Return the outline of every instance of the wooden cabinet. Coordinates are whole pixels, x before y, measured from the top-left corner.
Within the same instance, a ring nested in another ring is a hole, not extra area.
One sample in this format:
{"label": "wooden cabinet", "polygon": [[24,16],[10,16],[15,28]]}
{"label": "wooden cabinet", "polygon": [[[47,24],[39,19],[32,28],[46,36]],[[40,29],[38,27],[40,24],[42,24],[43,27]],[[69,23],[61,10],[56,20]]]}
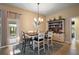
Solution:
{"label": "wooden cabinet", "polygon": [[63,33],[61,34],[57,33],[53,33],[53,40],[61,42],[64,42],[64,34]]}
{"label": "wooden cabinet", "polygon": [[49,21],[48,22],[48,30],[54,31],[53,32],[53,40],[64,42],[64,32],[65,34],[64,29],[64,20],[51,20]]}

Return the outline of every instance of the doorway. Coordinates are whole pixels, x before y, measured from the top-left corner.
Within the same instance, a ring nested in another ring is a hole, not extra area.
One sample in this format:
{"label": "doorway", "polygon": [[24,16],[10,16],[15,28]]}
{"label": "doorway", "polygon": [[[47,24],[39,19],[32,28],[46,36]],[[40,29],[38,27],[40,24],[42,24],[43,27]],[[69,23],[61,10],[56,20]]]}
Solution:
{"label": "doorway", "polygon": [[77,37],[76,33],[77,35],[76,30],[76,21],[77,21],[76,17],[72,17],[74,18],[71,18],[71,43],[70,48],[68,52],[69,55],[76,55],[77,53],[77,45],[76,47],[77,41]]}
{"label": "doorway", "polygon": [[76,17],[72,18],[71,23],[71,38],[72,40],[76,40],[76,18],[74,18]]}

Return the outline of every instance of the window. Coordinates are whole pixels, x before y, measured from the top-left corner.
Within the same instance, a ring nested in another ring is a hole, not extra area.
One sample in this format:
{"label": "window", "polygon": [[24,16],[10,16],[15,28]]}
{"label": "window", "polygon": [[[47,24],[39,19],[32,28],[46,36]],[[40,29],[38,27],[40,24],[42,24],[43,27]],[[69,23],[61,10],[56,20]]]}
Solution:
{"label": "window", "polygon": [[10,43],[9,41],[10,45],[12,43],[17,43],[17,40],[19,39],[17,39],[19,35],[19,31],[18,20],[20,19],[7,19],[9,20],[8,23],[8,30],[9,36],[8,34],[9,39]]}
{"label": "window", "polygon": [[10,36],[13,37],[17,36],[17,26],[16,21],[10,21],[9,24],[9,28]]}
{"label": "window", "polygon": [[8,16],[8,35],[9,41],[8,39],[9,43],[9,44],[16,43],[19,41],[19,15],[15,13],[9,13]]}

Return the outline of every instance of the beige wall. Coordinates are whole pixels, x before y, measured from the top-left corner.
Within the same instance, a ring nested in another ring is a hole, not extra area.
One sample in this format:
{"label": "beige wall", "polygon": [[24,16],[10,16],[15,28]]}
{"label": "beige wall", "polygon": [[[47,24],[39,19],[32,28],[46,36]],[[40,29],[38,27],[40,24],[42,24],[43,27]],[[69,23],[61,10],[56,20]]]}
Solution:
{"label": "beige wall", "polygon": [[[25,31],[26,32],[30,30],[36,31],[35,30],[35,29],[33,25],[34,16],[35,17],[37,17],[37,14],[33,12],[26,10],[25,10],[15,7],[4,4],[0,4],[0,9],[5,9],[3,10],[15,12],[23,15],[21,15],[20,23],[21,31]],[[39,16],[41,17],[45,20],[40,24],[42,25],[40,25],[41,31],[45,31],[46,27],[45,25],[46,23],[46,19],[45,19],[46,17],[42,15]]]}
{"label": "beige wall", "polygon": [[[71,40],[71,24],[70,26],[71,22],[71,18],[75,16],[78,16],[79,14],[79,6],[72,6],[72,7],[61,10],[58,12],[54,14],[47,16],[46,15],[46,20],[53,19],[54,17],[57,18],[60,16],[61,16],[65,18],[65,39],[67,42],[71,42],[70,38]],[[79,31],[76,32],[79,33]],[[78,26],[78,25],[77,24],[77,26]],[[47,26],[47,28],[48,28],[48,27]]]}
{"label": "beige wall", "polygon": [[[35,17],[37,17],[37,14],[33,12],[26,10],[15,7],[4,4],[0,4],[0,10],[5,11],[5,13],[8,11],[14,12],[20,14],[22,14],[20,18],[20,31],[28,32],[29,31],[35,31],[35,29],[33,25],[34,16]],[[5,33],[3,32],[3,38],[2,41],[3,39],[2,44],[3,45],[9,44],[8,33],[7,34],[8,28],[7,30],[5,29],[4,28]],[[39,30],[43,32],[45,32],[46,28],[46,17],[42,15],[39,16],[42,17],[44,21],[41,23],[40,28]],[[7,15],[4,21],[6,20],[7,21]],[[7,26],[7,22],[4,24],[6,24],[6,28]],[[5,34],[5,38],[4,35],[4,33]],[[5,17],[4,14],[3,16]]]}

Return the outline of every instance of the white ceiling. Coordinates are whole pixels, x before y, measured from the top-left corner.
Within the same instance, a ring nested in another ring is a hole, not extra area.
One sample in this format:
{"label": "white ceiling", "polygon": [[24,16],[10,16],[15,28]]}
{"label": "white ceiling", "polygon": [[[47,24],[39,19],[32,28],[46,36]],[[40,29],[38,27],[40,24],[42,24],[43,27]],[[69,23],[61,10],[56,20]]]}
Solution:
{"label": "white ceiling", "polygon": [[[39,8],[39,13],[46,16],[49,15],[53,14],[59,11],[60,10],[70,7],[75,5],[79,5],[79,4],[75,3],[76,4],[72,3],[40,3]],[[38,12],[38,8],[37,3],[10,3],[7,5],[10,5],[15,6],[20,8],[29,10],[34,12]]]}

